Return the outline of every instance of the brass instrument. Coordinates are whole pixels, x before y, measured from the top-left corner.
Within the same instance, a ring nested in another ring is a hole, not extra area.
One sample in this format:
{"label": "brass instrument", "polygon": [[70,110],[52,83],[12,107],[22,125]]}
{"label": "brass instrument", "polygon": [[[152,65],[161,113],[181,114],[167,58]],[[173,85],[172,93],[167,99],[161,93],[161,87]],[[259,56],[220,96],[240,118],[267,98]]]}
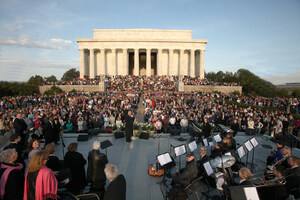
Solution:
{"label": "brass instrument", "polygon": [[282,178],[276,178],[276,177],[273,179],[265,182],[261,185],[254,186],[257,187],[264,187],[273,186],[280,185],[284,185],[286,184],[286,180]]}
{"label": "brass instrument", "polygon": [[271,170],[273,170],[274,166],[278,166],[277,165],[281,164],[290,157],[293,155],[291,154],[288,155],[283,157],[283,158],[272,165],[268,165],[267,168]]}

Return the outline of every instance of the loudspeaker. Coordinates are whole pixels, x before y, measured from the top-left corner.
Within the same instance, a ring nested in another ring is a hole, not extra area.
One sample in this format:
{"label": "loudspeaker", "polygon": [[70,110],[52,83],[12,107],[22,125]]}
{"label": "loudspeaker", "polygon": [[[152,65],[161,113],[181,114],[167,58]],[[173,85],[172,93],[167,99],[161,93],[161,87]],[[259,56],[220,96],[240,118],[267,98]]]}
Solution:
{"label": "loudspeaker", "polygon": [[89,135],[78,135],[77,140],[78,141],[88,141],[89,137]]}
{"label": "loudspeaker", "polygon": [[124,132],[115,132],[114,135],[116,139],[120,138],[124,138],[125,137]]}
{"label": "loudspeaker", "polygon": [[141,132],[139,136],[140,139],[149,139],[149,133],[145,132]]}

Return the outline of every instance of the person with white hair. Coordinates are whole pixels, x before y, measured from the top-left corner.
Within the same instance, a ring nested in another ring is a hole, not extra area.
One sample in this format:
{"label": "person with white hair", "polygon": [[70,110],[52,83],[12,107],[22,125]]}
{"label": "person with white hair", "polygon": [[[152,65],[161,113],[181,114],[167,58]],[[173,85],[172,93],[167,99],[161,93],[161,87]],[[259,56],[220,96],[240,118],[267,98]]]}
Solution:
{"label": "person with white hair", "polygon": [[87,179],[87,183],[91,183],[90,190],[90,192],[94,192],[99,193],[100,200],[101,199],[103,199],[103,196],[105,192],[106,177],[104,171],[105,166],[108,162],[107,156],[99,151],[100,147],[101,146],[99,141],[94,141],[93,146],[93,150],[89,152],[88,159]]}
{"label": "person with white hair", "polygon": [[0,157],[1,164],[0,169],[0,179],[1,185],[0,183],[1,190],[0,199],[6,200],[12,199],[19,200],[23,199],[24,185],[24,178],[23,165],[18,163],[16,165],[15,161],[17,160],[18,155],[17,151],[13,148],[14,149],[8,149],[1,152]]}
{"label": "person with white hair", "polygon": [[118,173],[118,170],[116,166],[110,163],[108,163],[105,168],[104,171],[106,175],[106,176],[110,182],[110,183],[108,186],[104,196],[104,200],[126,200],[126,182],[125,177],[121,174]]}

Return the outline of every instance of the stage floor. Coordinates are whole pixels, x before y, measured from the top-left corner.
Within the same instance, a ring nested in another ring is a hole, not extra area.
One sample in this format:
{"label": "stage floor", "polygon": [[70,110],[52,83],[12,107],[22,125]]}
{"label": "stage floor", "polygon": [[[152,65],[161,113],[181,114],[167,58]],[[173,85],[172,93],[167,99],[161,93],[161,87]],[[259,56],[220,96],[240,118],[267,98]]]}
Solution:
{"label": "stage floor", "polygon": [[[92,149],[92,145],[95,140],[97,140],[101,142],[105,140],[110,140],[113,145],[107,149],[108,161],[114,164],[118,167],[120,173],[125,176],[127,183],[127,199],[134,200],[155,200],[164,199],[158,182],[162,180],[162,178],[156,178],[148,175],[148,169],[149,165],[155,163],[156,156],[158,155],[158,142],[160,139],[160,153],[170,152],[170,145],[176,146],[189,143],[190,136],[187,134],[180,135],[187,141],[178,141],[179,136],[170,136],[169,134],[165,134],[159,139],[150,138],[149,140],[144,140],[138,138],[130,143],[125,142],[125,138],[116,139],[110,134],[102,134],[98,136],[94,136],[86,142],[79,142],[78,151],[82,153],[87,160],[88,152]],[[254,156],[254,164],[253,173],[261,172],[265,169],[266,159],[269,154],[271,149],[264,148],[262,144],[268,145],[276,149],[275,143],[257,134],[256,138],[259,144],[255,149]],[[237,134],[235,138],[237,143],[241,145],[254,136],[248,136],[241,132]],[[66,147],[72,142],[77,142],[77,134],[64,134],[64,140]],[[61,159],[63,159],[62,143],[60,140],[60,145],[57,146],[56,155]],[[185,167],[186,157],[184,154],[181,160],[181,167]],[[293,149],[293,154],[300,157],[300,153],[299,149]],[[194,152],[198,158],[200,154],[199,149],[202,145],[198,145],[198,149],[194,151]],[[172,171],[174,172],[179,169],[178,158],[175,159],[177,165]],[[215,190],[217,189],[211,190],[210,195],[215,195],[219,193]],[[251,163],[252,156],[252,152],[250,152],[247,161]],[[246,163],[246,155],[242,160],[242,162]],[[67,152],[66,148],[64,148],[64,152]],[[251,168],[250,163],[247,168]],[[205,191],[208,186],[204,186]],[[174,155],[173,150],[171,155]]]}

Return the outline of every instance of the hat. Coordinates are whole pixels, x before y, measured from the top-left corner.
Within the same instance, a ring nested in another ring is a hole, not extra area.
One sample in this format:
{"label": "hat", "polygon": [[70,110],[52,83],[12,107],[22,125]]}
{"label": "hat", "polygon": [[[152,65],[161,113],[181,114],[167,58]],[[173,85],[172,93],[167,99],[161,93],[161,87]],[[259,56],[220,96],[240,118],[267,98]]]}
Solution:
{"label": "hat", "polygon": [[194,156],[193,152],[189,152],[187,155],[187,157]]}

